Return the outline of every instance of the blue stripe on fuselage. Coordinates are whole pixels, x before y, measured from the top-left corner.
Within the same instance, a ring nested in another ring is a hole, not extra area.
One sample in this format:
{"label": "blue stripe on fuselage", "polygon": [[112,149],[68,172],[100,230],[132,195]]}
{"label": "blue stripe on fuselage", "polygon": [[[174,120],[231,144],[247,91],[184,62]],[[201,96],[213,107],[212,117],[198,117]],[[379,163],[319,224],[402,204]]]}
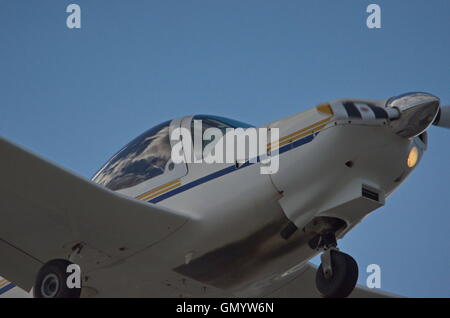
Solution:
{"label": "blue stripe on fuselage", "polygon": [[9,284],[1,288],[0,289],[0,295],[7,292],[8,291],[15,287],[16,287],[16,285],[12,283]]}
{"label": "blue stripe on fuselage", "polygon": [[[157,203],[177,194],[183,192],[201,184],[205,183],[209,181],[238,170],[249,166],[259,162],[260,158],[258,157],[255,163],[252,163],[251,160],[246,162],[241,166],[237,167],[233,165],[203,177],[179,187],[172,190],[148,201],[148,202],[153,203]],[[311,142],[318,133],[309,135],[298,140],[294,142],[281,147],[278,150],[279,155],[290,150]],[[272,151],[271,155],[275,153],[277,151]]]}

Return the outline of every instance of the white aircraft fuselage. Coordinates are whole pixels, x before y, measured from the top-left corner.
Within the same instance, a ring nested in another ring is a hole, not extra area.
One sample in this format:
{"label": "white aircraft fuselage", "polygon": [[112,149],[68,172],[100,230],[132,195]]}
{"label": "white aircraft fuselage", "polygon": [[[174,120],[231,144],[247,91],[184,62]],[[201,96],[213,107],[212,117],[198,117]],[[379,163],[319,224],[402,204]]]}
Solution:
{"label": "white aircraft fuselage", "polygon": [[[416,165],[408,166],[408,158],[412,148],[416,148],[419,161],[426,148],[426,135],[409,138],[400,137],[394,130],[389,120],[396,113],[383,107],[386,101],[352,100],[337,100],[271,123],[265,126],[280,128],[280,141],[270,147],[279,149],[279,170],[276,174],[264,175],[260,173],[259,164],[246,164],[239,166],[227,164],[188,164],[181,176],[161,185],[138,185],[118,192],[187,213],[194,221],[189,221],[177,231],[127,260],[122,266],[133,266],[136,275],[111,281],[111,289],[124,278],[135,288],[131,295],[163,296],[177,290],[182,295],[196,294],[203,289],[211,294],[211,289],[226,290],[237,295],[251,296],[261,285],[284,277],[319,253],[318,241],[321,234],[331,231],[340,239],[367,215],[385,203],[385,199],[403,182]],[[96,271],[94,280],[114,274],[106,268]],[[146,281],[146,272],[159,273],[160,281]],[[192,117],[186,117],[171,122],[189,127]],[[153,267],[151,262],[157,258],[164,266]],[[162,286],[157,295],[153,293],[155,284]],[[166,249],[172,250],[166,255],[160,251]]]}

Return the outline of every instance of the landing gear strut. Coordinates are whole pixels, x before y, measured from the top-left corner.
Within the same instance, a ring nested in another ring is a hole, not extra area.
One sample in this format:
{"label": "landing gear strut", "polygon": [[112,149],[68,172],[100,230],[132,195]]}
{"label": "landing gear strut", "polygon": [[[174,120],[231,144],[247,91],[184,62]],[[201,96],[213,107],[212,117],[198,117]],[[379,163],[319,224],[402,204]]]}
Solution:
{"label": "landing gear strut", "polygon": [[335,235],[334,233],[327,233],[322,235],[319,242],[319,249],[324,251],[320,258],[322,262],[317,270],[316,275],[316,287],[323,297],[330,298],[336,298],[347,297],[353,290],[356,285],[358,274],[358,267],[356,261],[350,256],[338,250]]}

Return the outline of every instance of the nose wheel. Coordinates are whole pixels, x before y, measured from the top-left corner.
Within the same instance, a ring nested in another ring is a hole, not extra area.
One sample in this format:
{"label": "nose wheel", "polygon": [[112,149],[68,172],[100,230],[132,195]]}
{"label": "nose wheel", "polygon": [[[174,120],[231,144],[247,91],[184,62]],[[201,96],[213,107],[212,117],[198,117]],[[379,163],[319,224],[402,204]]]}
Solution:
{"label": "nose wheel", "polygon": [[341,298],[349,296],[353,290],[355,288],[358,276],[358,267],[356,261],[349,255],[338,250],[334,233],[328,233],[321,238],[322,243],[320,248],[324,251],[320,258],[322,262],[317,270],[316,275],[316,287],[322,296],[328,298]]}

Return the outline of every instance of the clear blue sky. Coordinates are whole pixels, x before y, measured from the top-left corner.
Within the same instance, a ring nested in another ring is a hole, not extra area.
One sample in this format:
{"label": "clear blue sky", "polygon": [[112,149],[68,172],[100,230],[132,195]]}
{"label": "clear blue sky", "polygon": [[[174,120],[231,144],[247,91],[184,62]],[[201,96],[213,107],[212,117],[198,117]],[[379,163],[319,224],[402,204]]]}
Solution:
{"label": "clear blue sky", "polygon": [[[147,128],[173,117],[195,113],[207,113],[227,116],[259,125],[338,97],[383,98],[409,91],[427,91],[440,96],[443,102],[450,104],[450,0],[416,1],[343,0],[335,1],[201,0],[127,1],[47,0],[34,1],[0,0],[0,135],[9,139],[81,175],[89,177],[119,148]],[[407,296],[450,296],[450,185],[450,130],[430,128],[429,150],[418,168],[387,202],[385,206],[368,217],[341,242],[341,248],[355,257],[360,265],[360,282],[365,283],[365,267],[374,262],[382,267],[382,289]],[[66,6],[72,2],[79,4],[82,10],[82,30],[69,30],[66,26]],[[366,6],[371,3],[380,4],[382,11],[382,29],[370,31],[366,26]]]}

